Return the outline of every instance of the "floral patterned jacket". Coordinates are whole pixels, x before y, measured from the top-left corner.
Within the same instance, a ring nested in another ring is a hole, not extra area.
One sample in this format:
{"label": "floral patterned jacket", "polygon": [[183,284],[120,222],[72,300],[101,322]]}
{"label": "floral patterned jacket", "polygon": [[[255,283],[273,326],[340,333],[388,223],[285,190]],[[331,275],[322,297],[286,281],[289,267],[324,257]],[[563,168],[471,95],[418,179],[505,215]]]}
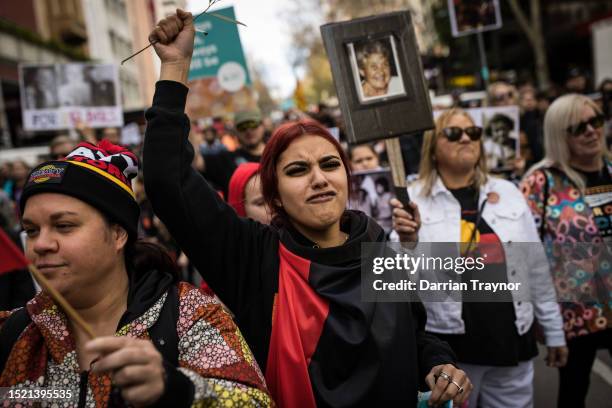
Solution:
{"label": "floral patterned jacket", "polygon": [[[183,282],[178,284],[179,316],[177,324],[179,372],[193,384],[192,406],[236,406],[263,407],[272,404],[265,385],[264,379],[250,350],[237,327],[218,301],[190,285]],[[91,372],[82,372],[78,365],[74,339],[66,317],[47,294],[40,293],[25,306],[32,321],[21,334],[12,349],[0,378],[0,387],[37,387],[71,389],[79,398],[59,402],[57,406],[71,407],[75,406],[100,407],[108,406],[111,392],[111,381],[108,374],[98,375]],[[144,314],[119,329],[115,335],[149,339],[148,329],[157,321],[167,295],[165,292]],[[0,312],[0,328],[9,316],[11,312]],[[173,394],[172,398],[175,407],[184,396]],[[0,402],[0,406],[11,406],[9,401]]]}
{"label": "floral patterned jacket", "polygon": [[[586,203],[580,190],[558,169],[551,167],[544,169],[539,169],[530,174],[523,180],[521,187],[532,212],[546,248],[558,297],[561,303],[565,334],[568,340],[575,337],[592,333],[612,327],[612,277],[611,256],[601,238],[590,206]],[[607,162],[608,170],[612,173],[612,164]]]}

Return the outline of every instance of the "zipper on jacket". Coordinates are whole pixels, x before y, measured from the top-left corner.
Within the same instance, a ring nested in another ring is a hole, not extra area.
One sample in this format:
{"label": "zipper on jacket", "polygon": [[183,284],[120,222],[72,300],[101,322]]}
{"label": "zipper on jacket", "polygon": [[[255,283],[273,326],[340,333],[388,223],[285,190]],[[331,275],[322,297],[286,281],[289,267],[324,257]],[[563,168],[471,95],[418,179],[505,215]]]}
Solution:
{"label": "zipper on jacket", "polygon": [[79,394],[78,407],[81,408],[85,408],[87,392],[88,378],[88,371],[83,371],[80,375],[79,390]]}

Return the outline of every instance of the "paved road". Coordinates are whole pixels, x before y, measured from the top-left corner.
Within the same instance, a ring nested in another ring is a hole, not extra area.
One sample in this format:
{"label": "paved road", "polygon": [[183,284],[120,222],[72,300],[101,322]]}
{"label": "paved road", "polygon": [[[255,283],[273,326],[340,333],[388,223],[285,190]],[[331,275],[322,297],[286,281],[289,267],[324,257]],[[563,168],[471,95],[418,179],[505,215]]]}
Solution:
{"label": "paved road", "polygon": [[[591,382],[586,403],[586,408],[612,408],[612,359],[607,351],[600,351],[597,358],[591,373]],[[558,378],[558,370],[546,367],[544,360],[546,353],[545,348],[540,347],[540,352],[535,361],[535,376],[534,385],[535,389],[534,404],[534,408],[555,408],[557,400]]]}

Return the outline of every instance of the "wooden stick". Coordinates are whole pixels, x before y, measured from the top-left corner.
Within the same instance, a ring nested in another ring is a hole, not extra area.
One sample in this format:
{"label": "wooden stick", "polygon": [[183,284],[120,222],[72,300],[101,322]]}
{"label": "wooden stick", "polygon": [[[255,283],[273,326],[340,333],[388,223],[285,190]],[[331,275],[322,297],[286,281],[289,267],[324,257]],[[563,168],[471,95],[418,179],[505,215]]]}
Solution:
{"label": "wooden stick", "polygon": [[394,138],[385,139],[385,145],[393,179],[394,185],[397,187],[406,187],[406,178],[405,169],[402,156],[400,142],[399,137],[392,137]]}
{"label": "wooden stick", "polygon": [[385,139],[385,144],[391,170],[396,198],[401,202],[405,210],[411,212],[409,205],[410,199],[406,186],[406,175],[401,149],[399,136],[393,138]]}
{"label": "wooden stick", "polygon": [[[159,40],[155,40],[155,41],[149,43],[149,45],[148,45],[121,61],[121,65],[122,65],[127,61],[137,55],[141,53],[150,47],[159,42]],[[210,2],[208,7],[202,12],[195,17],[194,17],[192,21],[194,21],[207,12],[210,7],[214,4],[214,2]],[[199,30],[195,30],[201,32],[205,35],[208,35],[208,33],[204,31]]]}
{"label": "wooden stick", "polygon": [[56,289],[52,287],[50,283],[43,275],[33,264],[29,264],[28,267],[30,271],[40,285],[64,311],[72,321],[83,329],[88,336],[92,339],[96,337],[91,327],[68,302]]}

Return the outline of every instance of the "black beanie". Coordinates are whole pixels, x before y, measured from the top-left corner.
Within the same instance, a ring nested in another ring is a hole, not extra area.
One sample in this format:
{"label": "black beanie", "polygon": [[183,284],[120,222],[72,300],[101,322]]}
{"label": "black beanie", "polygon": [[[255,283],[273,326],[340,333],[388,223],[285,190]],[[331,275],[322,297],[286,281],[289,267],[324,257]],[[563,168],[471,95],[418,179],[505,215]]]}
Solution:
{"label": "black beanie", "polygon": [[140,210],[131,186],[131,179],[138,174],[138,161],[135,155],[124,147],[115,145],[103,139],[97,146],[90,143],[81,143],[63,160],[46,162],[39,165],[32,170],[24,187],[20,201],[20,208],[22,215],[28,198],[39,193],[57,193],[72,196],[89,204],[126,229],[131,240],[137,238],[137,228]]}

